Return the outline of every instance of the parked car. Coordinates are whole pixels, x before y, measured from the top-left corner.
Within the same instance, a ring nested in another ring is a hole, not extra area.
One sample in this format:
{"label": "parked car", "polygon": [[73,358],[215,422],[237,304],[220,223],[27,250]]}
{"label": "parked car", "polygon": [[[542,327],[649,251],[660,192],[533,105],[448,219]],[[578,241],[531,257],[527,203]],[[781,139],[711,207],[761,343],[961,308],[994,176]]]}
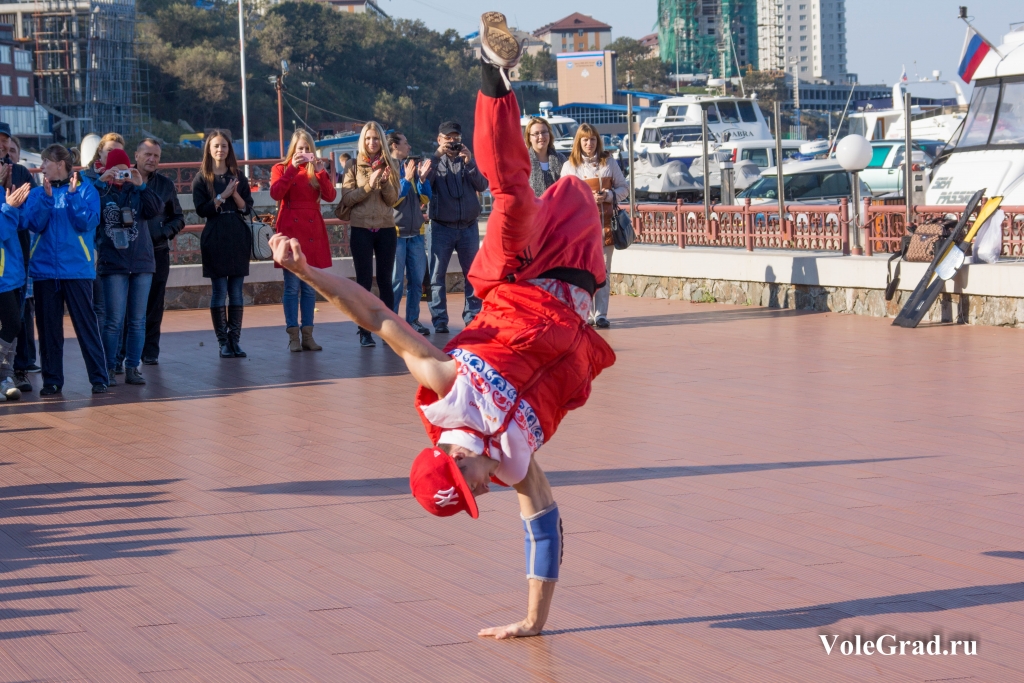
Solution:
{"label": "parked car", "polygon": [[[868,185],[876,196],[901,191],[902,187],[902,167],[905,154],[905,143],[891,140],[872,141],[873,155],[868,167],[861,171],[860,176]],[[927,151],[925,144],[914,141],[915,163],[930,166],[933,158]]]}
{"label": "parked car", "polygon": [[[806,204],[833,204],[844,198],[852,201],[852,188],[851,175],[834,159],[793,161],[783,165],[785,201]],[[750,198],[753,204],[766,204],[778,201],[778,167],[773,167],[764,170],[758,180],[744,191],[738,194],[739,198]],[[871,188],[861,177],[861,197],[871,196]]]}
{"label": "parked car", "polygon": [[[759,169],[763,170],[777,165],[775,158],[775,141],[770,139],[760,139],[756,140],[739,140],[726,142],[721,145],[721,149],[732,149],[732,159],[734,163],[740,161],[747,160],[753,162]],[[799,147],[805,142],[801,140],[782,140],[784,162],[799,153]]]}

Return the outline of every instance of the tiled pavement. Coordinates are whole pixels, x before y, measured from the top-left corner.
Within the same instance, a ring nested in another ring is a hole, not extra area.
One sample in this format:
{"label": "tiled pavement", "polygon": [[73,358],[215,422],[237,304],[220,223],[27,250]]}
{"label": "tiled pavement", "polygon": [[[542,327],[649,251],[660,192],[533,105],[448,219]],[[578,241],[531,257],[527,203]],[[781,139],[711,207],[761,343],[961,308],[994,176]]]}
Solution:
{"label": "tiled pavement", "polygon": [[[288,354],[278,307],[247,308],[243,344],[250,358],[221,361],[204,311],[169,312],[162,360],[144,388],[119,386],[100,399],[89,397],[77,345],[70,339],[64,400],[0,405],[0,681],[754,681],[1023,681],[1024,541],[1022,537],[1023,331],[976,327],[891,328],[886,320],[614,297],[614,328],[606,334],[620,361],[597,380],[589,405],[570,414],[541,455],[563,513],[568,541],[548,636],[511,642],[479,640],[477,629],[519,619],[525,606],[521,531],[514,492],[503,490],[481,498],[482,519],[429,517],[406,492],[409,462],[426,441],[410,401],[414,383],[388,348],[358,349],[353,325],[321,304],[317,334],[323,353]],[[908,639],[965,636],[979,641],[977,656],[858,656],[826,655],[818,634],[877,636],[888,632]]]}

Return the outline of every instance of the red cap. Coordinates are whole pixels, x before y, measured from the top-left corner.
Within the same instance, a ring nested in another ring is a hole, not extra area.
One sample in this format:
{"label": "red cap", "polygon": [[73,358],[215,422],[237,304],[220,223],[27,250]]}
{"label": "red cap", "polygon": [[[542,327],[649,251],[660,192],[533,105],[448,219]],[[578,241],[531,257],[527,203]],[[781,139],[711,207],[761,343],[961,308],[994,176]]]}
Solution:
{"label": "red cap", "polygon": [[118,165],[131,166],[131,162],[126,152],[121,149],[113,149],[108,152],[106,160],[106,170]]}
{"label": "red cap", "polygon": [[479,514],[476,501],[454,459],[439,448],[430,447],[421,451],[412,464],[410,475],[410,486],[414,496],[425,510],[437,516],[447,517],[465,510],[472,518],[478,518]]}

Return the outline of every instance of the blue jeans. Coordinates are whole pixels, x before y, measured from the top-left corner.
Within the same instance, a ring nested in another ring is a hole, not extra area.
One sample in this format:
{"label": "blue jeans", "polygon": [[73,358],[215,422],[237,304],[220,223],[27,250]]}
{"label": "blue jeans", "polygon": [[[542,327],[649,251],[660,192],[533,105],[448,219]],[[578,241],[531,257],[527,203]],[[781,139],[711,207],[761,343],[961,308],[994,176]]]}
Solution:
{"label": "blue jeans", "polygon": [[316,294],[313,287],[304,282],[290,271],[285,268],[284,273],[284,283],[283,304],[286,327],[299,327],[299,313],[301,307],[301,323],[303,327],[313,326],[314,312],[316,301]]}
{"label": "blue jeans", "polygon": [[141,355],[145,340],[146,309],[153,273],[137,273],[135,274],[113,274],[100,276],[104,298],[105,318],[102,325],[103,339],[107,368],[115,367],[122,338],[123,327],[127,325],[127,338],[125,346],[125,366],[130,367],[138,367],[141,363]]}
{"label": "blue jeans", "polygon": [[397,246],[393,279],[394,303],[394,312],[398,314],[403,293],[405,276],[408,273],[408,299],[406,305],[406,321],[412,323],[419,320],[420,308],[424,277],[426,272],[427,260],[424,235],[416,235],[411,237],[400,237],[397,242]]}
{"label": "blue jeans", "polygon": [[211,278],[212,291],[211,295],[210,308],[224,307],[228,300],[231,306],[244,306],[243,292],[244,276],[231,276],[229,277],[219,277]]}
{"label": "blue jeans", "polygon": [[[427,232],[431,289],[431,299],[429,307],[433,324],[435,328],[442,324],[447,325],[449,320],[446,297],[446,274],[453,251],[457,251],[460,265],[463,275],[467,276],[479,248],[479,228],[477,224],[461,229],[452,228],[432,222]],[[462,320],[468,325],[481,309],[482,301],[473,295],[473,289],[467,277],[465,281],[465,302]]]}

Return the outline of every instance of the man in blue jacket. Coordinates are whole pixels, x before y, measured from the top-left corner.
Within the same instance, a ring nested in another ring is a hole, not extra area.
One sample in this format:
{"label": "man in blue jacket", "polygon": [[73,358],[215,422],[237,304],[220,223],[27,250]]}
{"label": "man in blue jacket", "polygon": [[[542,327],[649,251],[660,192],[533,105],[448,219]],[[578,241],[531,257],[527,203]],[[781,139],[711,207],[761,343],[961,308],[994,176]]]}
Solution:
{"label": "man in blue jacket", "polygon": [[429,266],[431,278],[431,300],[429,306],[435,331],[447,335],[449,319],[446,298],[446,275],[453,251],[457,251],[465,282],[465,299],[463,319],[467,326],[479,312],[482,301],[476,297],[467,276],[480,245],[478,218],[482,208],[476,194],[488,189],[488,181],[480,172],[469,149],[462,141],[462,126],[456,121],[447,121],[439,126],[438,149],[432,161],[422,175],[431,186],[432,194],[430,213],[431,224],[428,233]]}
{"label": "man in blue jacket", "polygon": [[81,182],[78,173],[73,173],[74,156],[65,148],[55,143],[41,152],[44,183],[31,191],[22,214],[22,220],[34,235],[30,250],[29,274],[34,281],[43,383],[40,396],[61,395],[64,382],[63,365],[63,314],[66,305],[77,336],[94,394],[106,393],[108,383],[102,342],[93,305],[93,282],[96,275],[94,246],[96,228],[99,221],[99,199],[94,186],[88,182]]}

